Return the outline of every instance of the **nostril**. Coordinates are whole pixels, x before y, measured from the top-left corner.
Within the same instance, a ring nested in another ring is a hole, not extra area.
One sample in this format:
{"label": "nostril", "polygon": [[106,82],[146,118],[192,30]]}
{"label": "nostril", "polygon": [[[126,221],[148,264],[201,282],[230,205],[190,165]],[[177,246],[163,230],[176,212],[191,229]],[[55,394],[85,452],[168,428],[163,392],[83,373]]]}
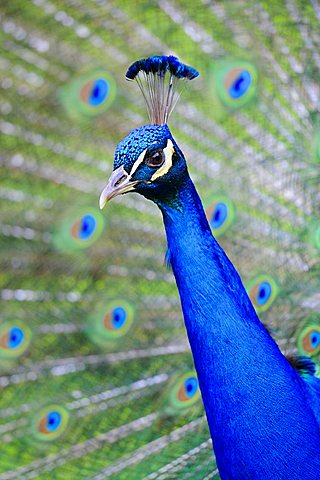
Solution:
{"label": "nostril", "polygon": [[116,187],[122,183],[127,177],[124,175],[120,177],[114,184],[115,188]]}

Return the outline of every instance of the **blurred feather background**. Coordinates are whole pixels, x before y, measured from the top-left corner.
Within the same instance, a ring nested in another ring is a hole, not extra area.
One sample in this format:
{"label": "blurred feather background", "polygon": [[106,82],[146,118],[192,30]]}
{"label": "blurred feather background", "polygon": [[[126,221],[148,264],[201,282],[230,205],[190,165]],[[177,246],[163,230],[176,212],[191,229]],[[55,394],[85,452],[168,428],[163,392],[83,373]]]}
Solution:
{"label": "blurred feather background", "polygon": [[173,54],[199,71],[201,76],[186,88],[169,124],[189,163],[190,171],[202,197],[214,233],[239,271],[261,319],[286,353],[310,354],[316,363],[320,357],[320,318],[319,253],[320,247],[319,194],[320,4],[315,0],[252,1],[164,0],[145,1],[69,0],[2,0],[0,9],[1,47],[0,57],[1,265],[0,370],[0,480],[13,479],[209,479],[218,477],[173,275],[164,264],[166,246],[161,218],[155,206],[134,195],[116,198],[102,214],[98,209],[99,194],[112,169],[114,147],[130,130],[148,122],[143,99],[136,85],[125,80],[126,67],[137,59],[156,54]]}

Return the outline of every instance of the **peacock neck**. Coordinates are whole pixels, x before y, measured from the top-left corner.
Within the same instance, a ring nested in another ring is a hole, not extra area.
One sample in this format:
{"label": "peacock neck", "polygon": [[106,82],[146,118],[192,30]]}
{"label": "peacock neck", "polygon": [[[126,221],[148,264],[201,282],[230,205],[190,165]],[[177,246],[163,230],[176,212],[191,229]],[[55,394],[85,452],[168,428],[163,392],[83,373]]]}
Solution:
{"label": "peacock neck", "polygon": [[[159,205],[163,215],[172,267],[180,295],[186,327],[197,373],[220,471],[225,468],[228,472],[224,478],[233,478],[230,472],[237,469],[239,464],[250,465],[249,452],[264,456],[265,443],[261,442],[261,451],[259,451],[259,439],[255,438],[263,428],[270,429],[270,418],[279,418],[283,414],[284,422],[279,421],[275,428],[274,434],[275,442],[282,430],[291,429],[286,409],[290,406],[294,418],[303,408],[302,396],[296,393],[302,389],[301,380],[282,354],[259,320],[237,272],[213,236],[199,197],[189,176],[180,192],[176,207]],[[237,439],[248,435],[252,444],[250,449],[249,442],[237,446],[237,458],[232,458],[232,450],[230,446]]]}
{"label": "peacock neck", "polygon": [[[195,349],[201,344],[211,343],[211,338],[215,338],[214,349],[218,348],[219,344],[233,342],[229,335],[231,331],[243,330],[256,328],[269,338],[269,336],[260,322],[249,299],[238,274],[234,267],[212,234],[199,196],[190,178],[188,176],[174,206],[160,205],[164,220],[172,268],[175,276],[180,296],[190,343]],[[272,340],[271,345],[276,346]]]}

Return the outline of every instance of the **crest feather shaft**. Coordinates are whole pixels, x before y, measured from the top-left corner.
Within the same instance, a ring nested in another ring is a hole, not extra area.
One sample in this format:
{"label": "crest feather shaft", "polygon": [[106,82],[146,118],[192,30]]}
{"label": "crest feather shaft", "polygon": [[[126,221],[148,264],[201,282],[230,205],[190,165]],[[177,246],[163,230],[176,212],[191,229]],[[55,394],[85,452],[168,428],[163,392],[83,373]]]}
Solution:
{"label": "crest feather shaft", "polygon": [[192,80],[200,74],[194,68],[184,64],[177,58],[173,56],[153,56],[148,58],[139,60],[133,63],[129,68],[126,74],[126,78],[130,80],[136,80],[139,87],[146,102],[149,117],[151,124],[161,125],[166,124],[171,113],[182,91],[177,87],[187,80]]}

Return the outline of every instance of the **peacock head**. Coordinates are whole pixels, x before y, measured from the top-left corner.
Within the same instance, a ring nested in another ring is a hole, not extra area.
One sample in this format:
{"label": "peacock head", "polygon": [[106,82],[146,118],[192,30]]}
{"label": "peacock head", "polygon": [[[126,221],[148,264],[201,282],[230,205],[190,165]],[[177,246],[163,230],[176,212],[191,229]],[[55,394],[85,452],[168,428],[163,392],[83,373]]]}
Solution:
{"label": "peacock head", "polygon": [[128,70],[126,77],[131,80],[136,79],[146,101],[151,124],[133,130],[117,145],[114,161],[114,169],[110,178],[100,197],[100,208],[103,208],[107,201],[118,195],[132,191],[136,191],[156,203],[175,201],[181,185],[186,179],[188,174],[187,167],[183,154],[172,136],[167,123],[168,118],[180,94],[177,87],[184,80],[191,80],[199,74],[196,70],[180,62],[175,56],[154,56],[134,63]]}
{"label": "peacock head", "polygon": [[131,131],[129,135],[120,142],[116,149],[114,164],[114,169],[110,178],[100,197],[100,208],[103,208],[107,201],[118,195],[133,191],[137,192],[156,203],[165,201],[169,203],[175,199],[181,184],[185,179],[187,174],[187,168],[184,156],[173,138],[167,125],[147,125]]}

